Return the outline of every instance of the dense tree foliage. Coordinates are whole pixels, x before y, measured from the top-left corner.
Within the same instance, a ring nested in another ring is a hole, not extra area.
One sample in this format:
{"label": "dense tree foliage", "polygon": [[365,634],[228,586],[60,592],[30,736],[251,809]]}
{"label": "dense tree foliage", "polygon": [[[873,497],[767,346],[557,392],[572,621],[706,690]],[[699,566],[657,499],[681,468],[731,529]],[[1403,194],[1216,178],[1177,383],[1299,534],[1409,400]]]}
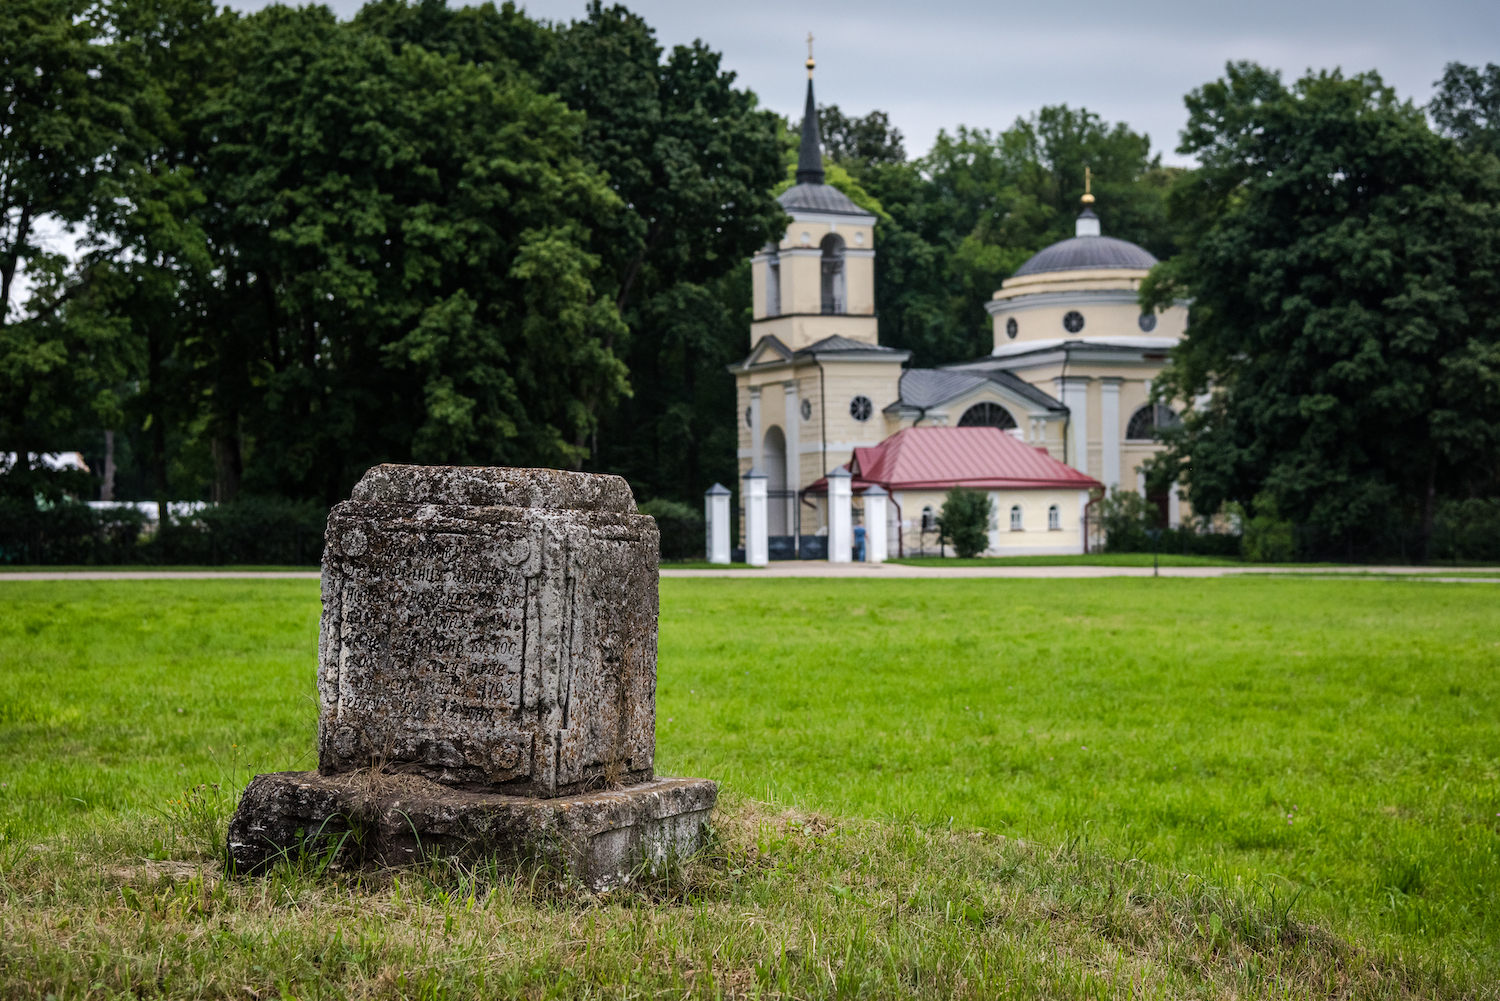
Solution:
{"label": "dense tree foliage", "polygon": [[1192,297],[1191,330],[1157,389],[1168,398],[1205,401],[1188,413],[1166,459],[1188,484],[1195,508],[1210,513],[1230,501],[1273,511],[1301,526],[1304,551],[1343,554],[1397,550],[1409,539],[1411,556],[1426,551],[1440,499],[1495,490],[1500,457],[1500,207],[1500,161],[1484,151],[1470,151],[1432,132],[1420,109],[1401,101],[1374,75],[1311,74],[1290,85],[1258,65],[1240,64],[1188,97],[1190,118],[1181,149],[1203,165],[1173,191],[1174,207],[1188,232],[1186,252],[1157,268],[1143,291],[1143,304]]}
{"label": "dense tree foliage", "polygon": [[1442,132],[1451,137],[1462,147],[1500,155],[1500,66],[1490,62],[1482,69],[1454,62],[1447,65],[1443,77],[1438,83],[1439,91],[1429,106],[1429,113]]}

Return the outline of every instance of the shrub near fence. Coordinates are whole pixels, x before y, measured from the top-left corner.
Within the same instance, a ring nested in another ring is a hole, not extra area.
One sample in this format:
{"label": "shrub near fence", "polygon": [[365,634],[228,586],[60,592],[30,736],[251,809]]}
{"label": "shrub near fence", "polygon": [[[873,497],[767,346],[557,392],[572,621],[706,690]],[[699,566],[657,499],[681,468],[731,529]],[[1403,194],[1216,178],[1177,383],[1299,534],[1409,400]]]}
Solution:
{"label": "shrub near fence", "polygon": [[190,514],[169,517],[165,526],[158,526],[136,507],[96,508],[70,499],[47,505],[11,499],[0,500],[0,563],[18,565],[103,565],[162,564],[223,565],[246,564],[314,565],[321,561],[326,512],[320,505],[274,498],[243,498],[228,504],[212,506]]}
{"label": "shrub near fence", "polygon": [[[1241,538],[1240,534],[1203,531],[1189,523],[1176,528],[1160,528],[1160,510],[1137,492],[1116,488],[1096,506],[1100,532],[1105,540],[1105,551],[1118,553],[1157,552],[1165,554],[1237,558],[1241,556]],[[1154,541],[1150,532],[1159,529],[1160,534]]]}
{"label": "shrub near fence", "polygon": [[146,519],[138,509],[126,507],[98,511],[85,503],[66,499],[53,503],[39,503],[30,499],[7,497],[0,500],[0,564],[105,565],[138,562],[135,556]]}
{"label": "shrub near fence", "polygon": [[660,561],[667,562],[705,559],[705,521],[703,512],[685,504],[665,499],[657,499],[638,505],[639,513],[655,517],[660,537]]}

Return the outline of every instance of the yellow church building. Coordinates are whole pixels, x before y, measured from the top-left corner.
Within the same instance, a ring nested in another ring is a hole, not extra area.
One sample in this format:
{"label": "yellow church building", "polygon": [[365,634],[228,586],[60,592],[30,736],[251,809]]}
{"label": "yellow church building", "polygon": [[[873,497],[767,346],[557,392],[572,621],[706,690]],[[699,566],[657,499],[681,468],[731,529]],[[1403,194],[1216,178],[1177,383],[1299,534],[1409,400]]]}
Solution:
{"label": "yellow church building", "polygon": [[[1159,313],[1141,313],[1137,290],[1156,259],[1140,246],[1104,235],[1088,194],[1073,237],[1039,251],[1001,285],[987,307],[993,321],[993,350],[982,358],[934,369],[908,368],[909,352],[879,344],[874,292],[878,220],[825,181],[810,58],[796,184],[778,198],[791,221],[780,241],[766,245],[752,260],[754,302],[749,355],[729,369],[736,378],[739,468],[742,475],[755,470],[765,475],[771,558],[792,558],[802,540],[827,534],[824,477],[906,427],[995,427],[1107,487],[1145,488],[1140,463],[1162,447],[1152,437],[1155,427],[1178,419],[1170,409],[1149,404],[1150,382],[1163,369],[1169,348],[1185,334],[1188,309],[1179,303]],[[892,498],[900,520],[893,525],[891,552],[936,543],[922,515],[931,506]],[[1069,539],[1027,540],[1025,552],[1079,552],[1086,497],[1071,489],[1060,516]],[[1176,494],[1160,499],[1173,525],[1180,520]],[[1007,533],[991,531],[992,551],[1011,550]]]}

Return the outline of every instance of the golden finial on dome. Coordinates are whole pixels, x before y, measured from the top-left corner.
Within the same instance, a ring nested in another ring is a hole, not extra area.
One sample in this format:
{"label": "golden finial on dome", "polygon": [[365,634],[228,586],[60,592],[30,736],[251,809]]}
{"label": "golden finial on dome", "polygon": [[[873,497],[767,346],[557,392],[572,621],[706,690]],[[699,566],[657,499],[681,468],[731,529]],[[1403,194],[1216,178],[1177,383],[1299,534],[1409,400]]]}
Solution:
{"label": "golden finial on dome", "polygon": [[813,78],[813,73],[815,65],[815,61],[813,57],[813,49],[814,35],[810,31],[807,38],[808,50],[808,56],[806,64],[809,79]]}
{"label": "golden finial on dome", "polygon": [[1091,193],[1091,173],[1090,168],[1085,166],[1085,192],[1081,200],[1085,206],[1090,205],[1095,202],[1095,197]]}

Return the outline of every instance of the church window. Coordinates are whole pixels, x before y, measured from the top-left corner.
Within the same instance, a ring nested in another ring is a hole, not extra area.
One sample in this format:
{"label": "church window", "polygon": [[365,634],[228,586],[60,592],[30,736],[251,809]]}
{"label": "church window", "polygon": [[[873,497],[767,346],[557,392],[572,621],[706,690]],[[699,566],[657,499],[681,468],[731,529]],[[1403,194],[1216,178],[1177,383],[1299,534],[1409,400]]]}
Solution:
{"label": "church window", "polygon": [[1067,312],[1063,318],[1063,325],[1069,333],[1078,333],[1084,328],[1084,318],[1080,312],[1075,310]]}
{"label": "church window", "polygon": [[800,404],[800,410],[803,421],[811,420],[812,414],[812,405],[810,399],[803,399]]}
{"label": "church window", "polygon": [[851,400],[849,410],[850,414],[856,421],[863,422],[868,421],[873,413],[873,405],[869,398],[859,394]]}
{"label": "church window", "polygon": [[1159,403],[1142,406],[1133,413],[1127,424],[1126,438],[1130,440],[1150,440],[1156,438],[1158,430],[1177,426],[1181,424],[1180,416],[1168,406]]}
{"label": "church window", "polygon": [[844,266],[845,245],[841,236],[830,232],[821,242],[822,257],[821,264],[821,313],[826,314],[842,314],[846,312],[846,278]]}
{"label": "church window", "polygon": [[1022,508],[1019,504],[1011,506],[1009,514],[1010,530],[1014,532],[1018,532],[1023,530]]}
{"label": "church window", "polygon": [[1018,334],[1018,322],[1016,318],[1012,317],[1006,321],[1006,331],[1008,338],[1015,339]]}
{"label": "church window", "polygon": [[1145,312],[1140,315],[1138,319],[1139,328],[1144,332],[1150,332],[1154,330],[1157,324],[1157,318],[1155,312]]}
{"label": "church window", "polygon": [[1007,408],[991,402],[982,402],[969,407],[963,414],[957,425],[961,427],[993,427],[1005,430],[1013,429],[1018,426]]}
{"label": "church window", "polygon": [[1061,530],[1060,510],[1058,505],[1054,504],[1049,507],[1048,514],[1048,530],[1055,531]]}
{"label": "church window", "polygon": [[927,506],[923,508],[921,518],[921,531],[926,532],[935,531],[937,526],[935,512],[932,506]]}
{"label": "church window", "polygon": [[800,241],[803,246],[811,246],[812,241],[811,234],[807,232],[803,232],[800,237]]}
{"label": "church window", "polygon": [[863,231],[856,231],[855,236],[855,244],[862,247],[866,239]]}
{"label": "church window", "polygon": [[766,316],[780,316],[780,304],[781,297],[779,259],[773,256],[769,262],[767,270],[766,289]]}

